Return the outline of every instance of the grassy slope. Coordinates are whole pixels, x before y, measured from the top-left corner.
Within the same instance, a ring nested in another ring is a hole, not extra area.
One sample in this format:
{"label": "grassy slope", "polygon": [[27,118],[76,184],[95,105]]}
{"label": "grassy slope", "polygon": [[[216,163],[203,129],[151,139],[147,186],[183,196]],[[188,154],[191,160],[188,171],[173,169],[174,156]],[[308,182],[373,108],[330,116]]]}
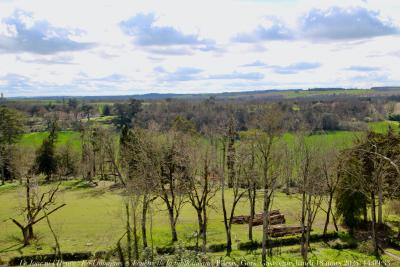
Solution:
{"label": "grassy slope", "polygon": [[[89,188],[79,181],[68,181],[63,184],[63,191],[58,201],[67,203],[66,207],[51,216],[52,223],[60,238],[63,251],[93,251],[110,249],[124,232],[124,200],[119,191],[110,191],[107,187]],[[0,206],[0,255],[3,259],[22,254],[51,253],[54,242],[44,220],[35,227],[35,231],[39,238],[37,243],[29,247],[18,250],[18,240],[21,234],[16,226],[10,220],[3,222],[9,217],[14,216],[18,217],[19,209],[22,204],[23,189],[15,185],[9,185],[0,189],[0,203],[6,203]],[[157,246],[169,244],[170,236],[168,218],[162,203],[158,200],[154,206],[154,241]],[[298,196],[287,196],[278,192],[273,203],[273,208],[279,208],[286,216],[288,225],[298,225],[300,201]],[[195,244],[193,234],[197,229],[195,212],[190,205],[186,205],[183,209],[178,225],[178,233],[180,240],[186,244]],[[224,243],[225,235],[223,227],[219,193],[214,200],[215,209],[210,210],[208,236],[208,243]],[[357,252],[348,250],[338,251],[329,248],[323,244],[314,245],[315,250],[313,255],[316,259],[323,260],[334,259],[338,255],[340,260],[353,259],[370,259],[370,257]],[[275,260],[300,260],[298,245],[290,248],[285,248],[280,251],[281,255],[275,257]],[[247,240],[247,225],[235,225],[232,234],[234,243]],[[315,222],[314,232],[322,232],[324,220],[324,213],[319,213]],[[245,198],[238,205],[236,214],[248,214],[248,205]],[[251,261],[252,256],[240,251],[235,251],[233,257],[245,257]],[[261,240],[261,227],[255,227],[255,233],[256,239]],[[262,198],[260,194],[257,204],[257,211],[261,209]],[[229,200],[232,192],[228,192]],[[223,255],[223,252],[215,255]]]}

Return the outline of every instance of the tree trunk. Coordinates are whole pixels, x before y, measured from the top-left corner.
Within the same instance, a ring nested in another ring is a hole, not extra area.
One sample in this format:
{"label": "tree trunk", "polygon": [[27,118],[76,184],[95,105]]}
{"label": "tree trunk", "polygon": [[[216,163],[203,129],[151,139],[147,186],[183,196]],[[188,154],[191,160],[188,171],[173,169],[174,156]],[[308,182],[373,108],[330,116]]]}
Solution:
{"label": "tree trunk", "polygon": [[132,202],[132,212],[133,226],[134,250],[134,258],[135,260],[139,260],[139,242],[137,232],[137,215],[136,204],[137,198],[135,202],[136,203]]}
{"label": "tree trunk", "polygon": [[305,225],[306,207],[306,194],[303,190],[302,196],[302,200],[301,219],[301,225],[302,229],[301,242],[301,256],[302,254],[304,264],[306,264],[308,260],[307,258],[306,247],[306,232]]}
{"label": "tree trunk", "polygon": [[34,235],[32,221],[33,223],[33,217],[31,203],[31,190],[30,177],[28,176],[26,180],[26,201],[27,219],[28,225],[25,227],[28,233],[28,239],[33,239]]}
{"label": "tree trunk", "polygon": [[33,225],[29,225],[28,227],[27,225],[28,237],[29,239],[33,239],[34,237],[33,229]]}
{"label": "tree trunk", "polygon": [[268,237],[269,219],[268,212],[269,214],[269,192],[268,185],[265,185],[264,190],[264,194],[263,213],[264,211],[263,218],[263,227],[262,250],[262,265],[266,267],[267,261],[267,250],[269,243]]}
{"label": "tree trunk", "polygon": [[147,195],[144,195],[143,200],[142,215],[142,219],[141,226],[142,234],[143,248],[147,248],[148,247],[147,236],[146,226],[147,222],[147,217],[148,203],[148,199]]}
{"label": "tree trunk", "polygon": [[2,163],[1,171],[2,185],[5,185],[5,176],[4,163]]}
{"label": "tree trunk", "polygon": [[132,265],[132,252],[131,243],[132,245],[131,236],[131,232],[130,219],[129,204],[127,201],[126,206],[126,222],[127,240],[127,250],[128,262],[128,266],[131,267]]}
{"label": "tree trunk", "polygon": [[23,236],[23,243],[24,247],[30,245],[30,239],[31,241],[30,235],[28,229],[29,228],[21,228]]}
{"label": "tree trunk", "polygon": [[226,256],[230,257],[232,250],[232,245],[231,230],[229,226],[226,230],[227,240]]}
{"label": "tree trunk", "polygon": [[117,244],[117,249],[120,262],[121,266],[120,264],[121,267],[125,267],[125,260],[122,248],[120,242],[120,240]]}
{"label": "tree trunk", "polygon": [[203,244],[202,250],[205,255],[207,248],[207,246],[206,248],[207,242],[207,214],[206,203],[204,203],[203,210],[203,217],[202,234],[202,238]]}
{"label": "tree trunk", "polygon": [[335,215],[334,214],[332,209],[331,211],[332,219],[334,224],[335,230],[337,233],[339,230],[337,224]]}
{"label": "tree trunk", "polygon": [[383,210],[382,212],[383,206],[383,193],[381,188],[379,186],[378,199],[378,225],[382,225],[383,223]]}
{"label": "tree trunk", "polygon": [[176,228],[176,223],[175,223],[173,207],[169,207],[168,210],[170,223],[171,231],[171,236],[172,242],[177,242],[178,240]]}
{"label": "tree trunk", "polygon": [[333,193],[334,192],[330,192],[329,197],[328,206],[327,211],[325,224],[323,233],[324,237],[327,233],[328,227],[330,220],[330,216],[332,207]]}
{"label": "tree trunk", "polygon": [[376,225],[375,227],[376,221],[376,212],[375,195],[373,191],[371,194],[371,214],[372,219],[371,223],[372,233],[372,239],[374,251],[374,255],[377,256],[379,256],[378,245],[377,240]]}
{"label": "tree trunk", "polygon": [[256,190],[254,182],[252,186],[249,190],[250,214],[248,226],[248,239],[251,241],[253,241],[253,222],[255,214],[256,195]]}
{"label": "tree trunk", "polygon": [[234,148],[235,142],[235,133],[234,126],[231,121],[229,126],[228,137],[228,146],[227,150],[228,150],[227,158],[228,178],[228,188],[233,188],[233,182],[235,175],[235,146]]}
{"label": "tree trunk", "polygon": [[202,210],[198,208],[196,208],[196,211],[198,219],[198,232],[196,240],[196,247],[199,248],[199,238],[202,237],[203,225]]}
{"label": "tree trunk", "polygon": [[[227,214],[225,202],[224,186],[223,184],[222,193],[222,201],[224,220],[224,224],[226,235],[227,241],[226,245],[227,245],[226,251],[226,255],[229,256],[230,256],[232,250],[231,231],[227,216]],[[230,218],[229,220],[231,220]]]}

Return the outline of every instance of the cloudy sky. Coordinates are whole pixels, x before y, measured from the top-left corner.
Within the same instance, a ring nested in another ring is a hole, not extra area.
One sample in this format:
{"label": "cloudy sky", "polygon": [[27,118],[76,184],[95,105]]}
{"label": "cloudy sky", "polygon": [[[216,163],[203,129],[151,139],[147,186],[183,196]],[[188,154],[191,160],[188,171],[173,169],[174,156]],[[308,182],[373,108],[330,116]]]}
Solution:
{"label": "cloudy sky", "polygon": [[193,93],[319,87],[362,87],[400,85],[400,0],[344,0],[340,1],[288,0],[120,0],[110,1],[92,0],[44,0],[26,1],[0,0],[0,90],[7,96],[76,95],[103,95],[136,94],[155,92]]}

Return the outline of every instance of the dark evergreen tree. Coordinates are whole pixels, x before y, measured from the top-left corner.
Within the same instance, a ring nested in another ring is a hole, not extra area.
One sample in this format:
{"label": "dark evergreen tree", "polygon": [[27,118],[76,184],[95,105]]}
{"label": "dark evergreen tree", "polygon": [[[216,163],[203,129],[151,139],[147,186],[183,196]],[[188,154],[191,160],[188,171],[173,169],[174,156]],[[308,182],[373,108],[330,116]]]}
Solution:
{"label": "dark evergreen tree", "polygon": [[142,110],[142,104],[141,100],[131,99],[129,103],[118,103],[114,104],[114,112],[116,113],[116,117],[114,118],[113,122],[119,130],[123,129],[124,127],[128,127],[132,126],[133,121],[138,113]]}
{"label": "dark evergreen tree", "polygon": [[44,174],[46,177],[46,181],[50,181],[52,177],[57,171],[57,158],[55,152],[55,145],[57,138],[57,134],[58,128],[56,119],[49,121],[48,127],[49,129],[49,133],[48,137],[44,139],[42,145],[38,150],[36,156],[35,163],[35,174]]}

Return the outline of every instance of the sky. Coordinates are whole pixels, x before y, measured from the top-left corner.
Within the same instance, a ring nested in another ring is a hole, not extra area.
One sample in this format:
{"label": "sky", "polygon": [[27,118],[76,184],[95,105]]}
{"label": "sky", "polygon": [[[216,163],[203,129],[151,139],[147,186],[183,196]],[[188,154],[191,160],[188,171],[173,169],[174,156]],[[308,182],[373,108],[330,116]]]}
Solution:
{"label": "sky", "polygon": [[274,89],[290,89],[324,87],[366,88],[376,86],[400,86],[400,0],[225,0],[74,0],[41,0],[29,1],[0,0],[0,90],[6,96],[40,96],[123,95],[153,93],[194,93],[227,92]]}

